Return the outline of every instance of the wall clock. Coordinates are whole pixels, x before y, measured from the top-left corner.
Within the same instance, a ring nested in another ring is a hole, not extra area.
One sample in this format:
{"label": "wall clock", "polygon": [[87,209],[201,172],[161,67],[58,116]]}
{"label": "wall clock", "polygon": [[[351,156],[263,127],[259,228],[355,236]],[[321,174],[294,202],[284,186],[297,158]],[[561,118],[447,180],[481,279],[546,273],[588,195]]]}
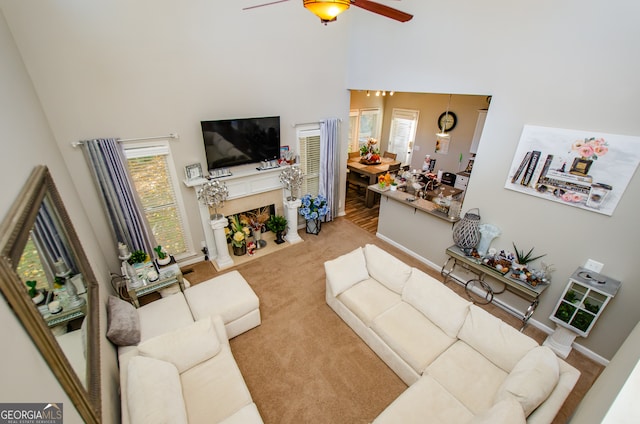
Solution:
{"label": "wall clock", "polygon": [[457,123],[457,117],[454,112],[448,111],[449,112],[444,112],[439,116],[438,121],[438,129],[446,131],[450,131],[454,129]]}

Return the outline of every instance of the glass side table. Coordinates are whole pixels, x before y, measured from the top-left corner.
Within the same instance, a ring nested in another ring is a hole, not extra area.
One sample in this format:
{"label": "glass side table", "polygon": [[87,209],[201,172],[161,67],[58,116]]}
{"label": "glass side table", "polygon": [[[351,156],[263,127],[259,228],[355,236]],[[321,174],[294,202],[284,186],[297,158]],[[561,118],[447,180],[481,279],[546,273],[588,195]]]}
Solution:
{"label": "glass side table", "polygon": [[184,291],[184,283],[182,274],[177,264],[173,262],[167,266],[159,267],[158,274],[159,276],[157,280],[150,282],[146,279],[142,279],[142,283],[136,287],[127,286],[127,292],[131,302],[136,308],[140,308],[139,297],[152,293],[153,293],[177,283],[179,286],[181,291]]}

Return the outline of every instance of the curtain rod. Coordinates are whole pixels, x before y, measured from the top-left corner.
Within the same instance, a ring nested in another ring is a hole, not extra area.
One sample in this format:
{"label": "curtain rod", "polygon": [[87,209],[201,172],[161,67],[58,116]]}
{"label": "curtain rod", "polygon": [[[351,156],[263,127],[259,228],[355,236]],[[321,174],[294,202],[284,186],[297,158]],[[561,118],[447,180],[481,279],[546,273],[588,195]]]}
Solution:
{"label": "curtain rod", "polygon": [[[318,124],[323,122],[326,120],[320,120],[319,121],[300,123],[295,123],[290,126],[294,127],[294,128],[298,126],[307,125]],[[339,122],[342,122],[342,119],[338,119]]]}
{"label": "curtain rod", "polygon": [[[171,139],[178,139],[179,135],[176,133],[170,133],[169,135],[161,136],[155,136],[139,138],[119,139],[117,139],[118,142],[139,141],[147,140],[164,139],[168,138]],[[75,142],[71,142],[72,147],[78,147],[84,144],[84,142],[82,141],[73,141]]]}

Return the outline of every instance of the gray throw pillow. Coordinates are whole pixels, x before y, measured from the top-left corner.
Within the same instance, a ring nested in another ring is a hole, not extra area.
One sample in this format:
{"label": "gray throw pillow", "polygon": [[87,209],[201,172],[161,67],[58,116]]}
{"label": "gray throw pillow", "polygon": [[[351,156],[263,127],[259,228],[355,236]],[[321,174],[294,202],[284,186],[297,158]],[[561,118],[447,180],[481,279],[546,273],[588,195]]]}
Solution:
{"label": "gray throw pillow", "polygon": [[134,306],[129,303],[114,296],[109,296],[107,307],[107,317],[108,323],[107,338],[116,345],[121,346],[137,345],[140,341],[140,326],[138,314]]}

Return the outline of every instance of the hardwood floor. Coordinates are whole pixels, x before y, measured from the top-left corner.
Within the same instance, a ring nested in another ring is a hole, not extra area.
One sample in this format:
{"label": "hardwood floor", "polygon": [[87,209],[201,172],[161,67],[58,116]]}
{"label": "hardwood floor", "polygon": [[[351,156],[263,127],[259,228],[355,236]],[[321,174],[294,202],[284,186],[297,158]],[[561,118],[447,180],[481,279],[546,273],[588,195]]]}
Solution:
{"label": "hardwood floor", "polygon": [[369,232],[375,235],[377,230],[380,199],[377,198],[372,208],[367,208],[365,205],[365,192],[363,188],[356,189],[352,186],[348,186],[346,194],[345,209],[346,218],[350,221]]}

